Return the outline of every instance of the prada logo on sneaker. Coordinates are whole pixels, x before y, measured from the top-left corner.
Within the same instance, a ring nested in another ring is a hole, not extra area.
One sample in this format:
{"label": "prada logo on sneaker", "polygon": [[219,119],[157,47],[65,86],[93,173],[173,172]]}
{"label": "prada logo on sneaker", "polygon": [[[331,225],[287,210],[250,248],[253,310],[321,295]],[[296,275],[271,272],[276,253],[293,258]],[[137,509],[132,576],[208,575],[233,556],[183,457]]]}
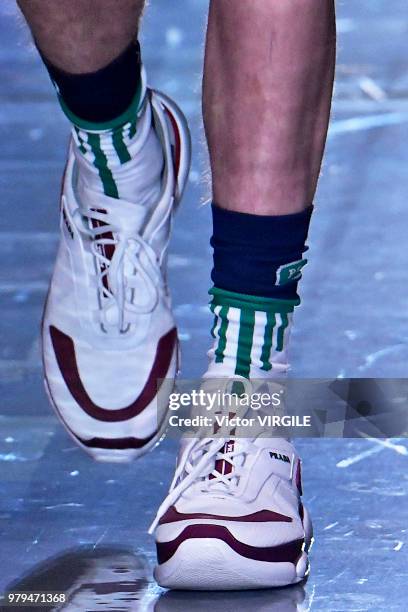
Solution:
{"label": "prada logo on sneaker", "polygon": [[286,463],[290,463],[290,458],[286,455],[275,452],[269,452],[271,458],[276,459],[282,461]]}
{"label": "prada logo on sneaker", "polygon": [[200,520],[204,519],[217,520],[222,520],[234,522],[292,522],[292,518],[273,511],[267,510],[264,509],[247,515],[239,516],[220,515],[207,513],[187,513],[179,512],[173,504],[165,513],[161,518],[159,522],[159,525],[187,520]]}
{"label": "prada logo on sneaker", "polygon": [[277,279],[275,284],[281,286],[293,281],[299,280],[302,275],[301,271],[307,262],[306,258],[298,261],[293,262],[280,266],[277,270],[276,275],[276,279]]}

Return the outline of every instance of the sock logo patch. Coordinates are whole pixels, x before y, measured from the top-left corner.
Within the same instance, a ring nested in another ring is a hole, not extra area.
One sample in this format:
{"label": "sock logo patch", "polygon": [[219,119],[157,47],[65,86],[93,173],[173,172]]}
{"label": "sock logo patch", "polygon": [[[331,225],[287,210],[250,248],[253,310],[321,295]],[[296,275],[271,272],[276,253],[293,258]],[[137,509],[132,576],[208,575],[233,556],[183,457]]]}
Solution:
{"label": "sock logo patch", "polygon": [[306,265],[307,261],[306,259],[302,259],[297,261],[282,265],[277,269],[276,276],[276,281],[275,285],[281,286],[286,284],[292,281],[297,281],[301,278],[302,274],[302,268]]}

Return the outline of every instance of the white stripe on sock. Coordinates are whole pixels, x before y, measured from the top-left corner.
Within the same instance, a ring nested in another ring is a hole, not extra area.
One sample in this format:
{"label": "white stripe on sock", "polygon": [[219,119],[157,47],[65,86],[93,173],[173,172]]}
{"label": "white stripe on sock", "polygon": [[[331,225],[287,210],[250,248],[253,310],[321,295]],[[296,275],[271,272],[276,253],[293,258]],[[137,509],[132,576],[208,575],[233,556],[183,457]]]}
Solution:
{"label": "white stripe on sock", "polygon": [[253,342],[251,352],[251,367],[260,368],[264,365],[261,359],[264,342],[265,330],[267,322],[267,316],[266,312],[260,311],[255,311],[255,324],[254,329]]}
{"label": "white stripe on sock", "polygon": [[221,318],[219,317],[220,309],[221,311],[221,306],[216,306],[214,309],[214,316],[216,316],[217,320],[217,322],[213,332],[215,337],[215,343],[217,346],[219,339],[218,335],[221,324]]}
{"label": "white stripe on sock", "polygon": [[238,341],[240,325],[240,320],[241,310],[236,308],[230,307],[228,310],[228,321],[229,321],[226,333],[226,345],[224,353],[226,360],[232,360],[236,364],[237,359],[238,345]]}

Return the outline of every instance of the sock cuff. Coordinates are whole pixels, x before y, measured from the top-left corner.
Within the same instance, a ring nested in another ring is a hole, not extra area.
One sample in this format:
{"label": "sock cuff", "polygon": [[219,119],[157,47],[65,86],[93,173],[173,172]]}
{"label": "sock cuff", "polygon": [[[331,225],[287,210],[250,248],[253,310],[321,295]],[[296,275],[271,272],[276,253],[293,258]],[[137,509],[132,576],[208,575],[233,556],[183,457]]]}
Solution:
{"label": "sock cuff", "polygon": [[263,298],[274,298],[280,300],[298,300],[297,285],[302,275],[302,271],[307,262],[303,255],[307,249],[306,242],[313,206],[294,214],[274,216],[262,216],[226,210],[212,204],[213,226],[212,242],[214,265],[211,276],[214,286],[230,292]]}
{"label": "sock cuff", "polygon": [[146,78],[141,63],[140,46],[137,40],[133,40],[122,53],[107,65],[93,72],[76,74],[72,74],[55,66],[39,51],[57,92],[59,101],[63,111],[69,120],[78,128],[95,132],[112,130],[134,119],[143,103],[146,90]]}
{"label": "sock cuff", "polygon": [[296,306],[300,305],[300,298],[292,299],[279,299],[267,297],[262,297],[238,293],[214,287],[207,292],[212,296],[211,306],[222,306],[233,307],[245,310],[257,311],[269,313],[292,313]]}
{"label": "sock cuff", "polygon": [[314,206],[311,205],[301,212],[284,215],[258,215],[233,211],[224,209],[213,202],[212,206],[213,228],[213,240],[222,240],[227,239],[229,244],[245,246],[249,245],[261,248],[265,247],[288,248],[292,250],[303,250],[307,237],[311,218]]}
{"label": "sock cuff", "polygon": [[65,115],[74,126],[82,130],[89,132],[106,132],[114,130],[124,126],[126,123],[133,122],[142,109],[144,105],[146,89],[142,87],[142,82],[140,82],[136,93],[129,106],[124,112],[114,119],[104,122],[93,122],[82,119],[76,115],[69,109],[62,96],[57,91],[59,103]]}

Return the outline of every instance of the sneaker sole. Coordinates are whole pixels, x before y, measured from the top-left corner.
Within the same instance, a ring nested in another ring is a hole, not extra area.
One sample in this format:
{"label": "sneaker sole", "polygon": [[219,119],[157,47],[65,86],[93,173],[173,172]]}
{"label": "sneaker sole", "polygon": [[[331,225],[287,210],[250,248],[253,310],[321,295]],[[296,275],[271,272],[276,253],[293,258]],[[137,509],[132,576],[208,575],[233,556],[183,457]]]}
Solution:
{"label": "sneaker sole", "polygon": [[228,544],[221,540],[210,538],[205,538],[186,540],[181,544],[172,558],[161,565],[155,566],[154,577],[160,586],[172,589],[197,590],[245,590],[287,586],[301,582],[309,574],[309,561],[308,554],[313,543],[312,524],[306,508],[304,517],[305,541],[304,549],[296,562],[269,562],[253,560],[242,556],[233,550]]}

